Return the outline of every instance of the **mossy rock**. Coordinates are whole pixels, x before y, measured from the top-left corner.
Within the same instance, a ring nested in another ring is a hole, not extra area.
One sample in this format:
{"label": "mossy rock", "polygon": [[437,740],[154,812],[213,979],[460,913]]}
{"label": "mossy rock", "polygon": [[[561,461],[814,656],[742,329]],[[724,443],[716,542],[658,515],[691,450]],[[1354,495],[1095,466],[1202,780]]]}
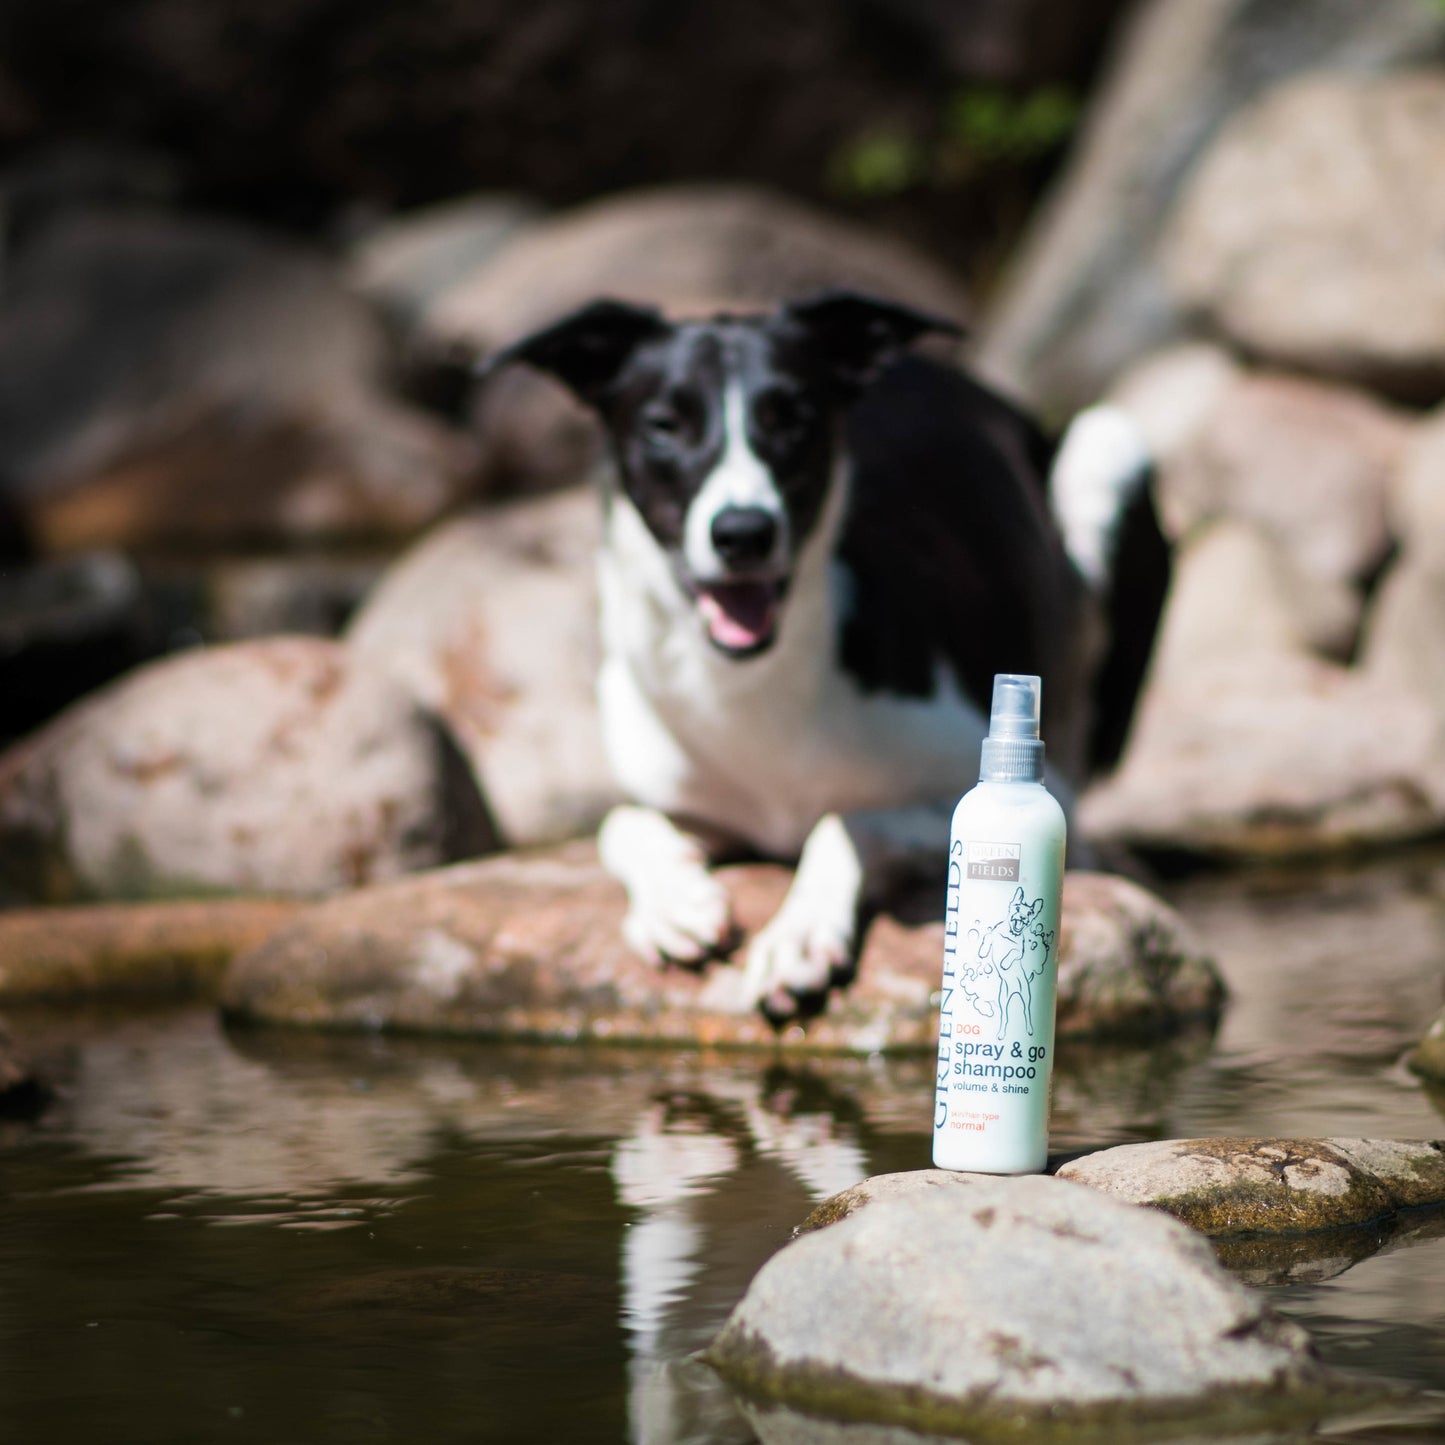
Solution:
{"label": "mossy rock", "polygon": [[1154,1207],[1217,1239],[1241,1236],[1296,1235],[1355,1227],[1390,1218],[1403,1210],[1445,1206],[1445,1141],[1399,1141],[1352,1139],[1219,1138],[1163,1141],[1116,1147],[1074,1160],[1059,1169],[1059,1177],[1090,1186],[1123,1201]]}

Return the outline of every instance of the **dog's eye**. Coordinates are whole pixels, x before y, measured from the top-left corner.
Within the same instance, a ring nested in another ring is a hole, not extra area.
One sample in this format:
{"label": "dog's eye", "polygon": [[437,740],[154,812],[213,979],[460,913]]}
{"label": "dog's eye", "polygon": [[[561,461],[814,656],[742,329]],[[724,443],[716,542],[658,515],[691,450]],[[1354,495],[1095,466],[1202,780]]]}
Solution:
{"label": "dog's eye", "polygon": [[640,428],[644,441],[652,448],[658,450],[670,450],[681,436],[683,425],[682,419],[672,408],[656,407],[645,412],[640,419]]}
{"label": "dog's eye", "polygon": [[760,436],[780,441],[798,439],[806,434],[813,420],[813,411],[800,396],[788,391],[774,389],[760,393],[753,401],[753,421]]}

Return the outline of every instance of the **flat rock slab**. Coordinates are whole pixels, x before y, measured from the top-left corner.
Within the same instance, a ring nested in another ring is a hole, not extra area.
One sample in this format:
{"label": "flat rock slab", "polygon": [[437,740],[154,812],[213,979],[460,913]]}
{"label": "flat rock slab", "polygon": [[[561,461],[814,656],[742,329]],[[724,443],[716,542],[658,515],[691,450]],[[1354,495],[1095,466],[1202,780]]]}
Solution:
{"label": "flat rock slab", "polygon": [[[630,953],[622,941],[623,890],[602,871],[590,842],[544,852],[503,856],[359,890],[314,906],[260,947],[236,958],[223,983],[222,1005],[235,1021],[346,1029],[390,1029],[555,1041],[592,1040],[770,1048],[779,1041],[827,1052],[932,1052],[936,1041],[936,995],[941,978],[942,925],[879,917],[870,929],[855,983],[834,995],[825,1013],[777,1032],[743,997],[741,965],[717,963],[704,971],[656,970]],[[1070,1035],[1165,1029],[1218,1012],[1223,987],[1171,909],[1128,881],[1094,875],[1071,875],[1066,882],[1060,964],[1059,1033]],[[745,939],[772,917],[786,893],[791,871],[771,864],[723,869]]]}
{"label": "flat rock slab", "polygon": [[1139,1210],[1055,1178],[958,1175],[951,1182],[885,1190],[869,1205],[797,1238],[764,1265],[704,1358],[745,1397],[833,1419],[878,1421],[981,1441],[1052,1439],[1092,1429],[1091,1439],[1128,1439],[1132,1427],[1188,1422],[1200,1433],[1328,1413],[1336,1381],[1312,1356],[1306,1335],[1219,1267],[1206,1241],[1164,1216]]}
{"label": "flat rock slab", "polygon": [[88,997],[205,995],[214,991],[227,964],[237,953],[256,947],[297,917],[307,905],[292,899],[241,898],[23,909],[0,911],[0,1002],[58,1000]]}
{"label": "flat rock slab", "polygon": [[1349,1228],[1389,1218],[1404,1210],[1445,1205],[1445,1141],[1401,1141],[1358,1139],[1264,1139],[1226,1138],[1163,1141],[1115,1147],[1069,1162],[1057,1175],[1131,1203],[1151,1206],[1215,1238],[1269,1235],[1296,1235]]}

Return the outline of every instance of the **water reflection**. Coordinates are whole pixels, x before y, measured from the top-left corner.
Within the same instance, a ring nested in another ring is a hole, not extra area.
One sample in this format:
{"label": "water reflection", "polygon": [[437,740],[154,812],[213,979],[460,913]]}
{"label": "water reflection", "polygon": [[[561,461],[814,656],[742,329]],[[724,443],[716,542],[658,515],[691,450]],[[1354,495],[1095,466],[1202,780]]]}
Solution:
{"label": "water reflection", "polygon": [[[656,1050],[510,1048],[474,1042],[223,1032],[205,1009],[112,1016],[15,1016],[16,1033],[51,1065],[61,1096],[37,1124],[0,1126],[0,1413],[19,1438],[88,1441],[117,1417],[139,1421],[133,1438],[488,1440],[627,1439],[639,1445],[741,1445],[757,1434],[693,1354],[713,1336],[755,1272],[818,1201],[867,1175],[927,1164],[932,1071],[928,1060],[777,1060]],[[1052,1147],[1056,1154],[1141,1139],[1227,1133],[1439,1135],[1437,1106],[1397,1059],[1438,1004],[1445,963],[1439,876],[1406,870],[1294,884],[1263,878],[1197,884],[1183,902],[1219,953],[1235,994],[1218,1036],[1190,1035],[1151,1048],[1062,1045],[1056,1078]],[[1417,1239],[1328,1278],[1316,1258],[1242,1259],[1260,1281],[1295,1280],[1275,1296],[1314,1331],[1327,1358],[1425,1385],[1445,1384],[1445,1237]],[[174,1400],[162,1406],[143,1387],[157,1357],[173,1361]],[[1340,1240],[1342,1269],[1378,1241]]]}
{"label": "water reflection", "polygon": [[800,1211],[865,1177],[869,1171],[856,1108],[803,1070],[716,1075],[707,1094],[676,1094],[647,1108],[614,1151],[612,1169],[620,1202],[637,1212],[624,1239],[621,1264],[624,1313],[632,1355],[629,1370],[629,1415],[634,1445],[666,1445],[685,1440],[748,1440],[752,1434],[708,1372],[676,1366],[708,1341],[718,1322],[712,1312],[694,1310],[695,1284],[706,1263],[711,1291],[735,1300],[777,1240],[764,1235],[761,1249],[739,1251],[728,1239],[739,1193],[748,1193],[750,1166],[780,1165],[801,1192]]}

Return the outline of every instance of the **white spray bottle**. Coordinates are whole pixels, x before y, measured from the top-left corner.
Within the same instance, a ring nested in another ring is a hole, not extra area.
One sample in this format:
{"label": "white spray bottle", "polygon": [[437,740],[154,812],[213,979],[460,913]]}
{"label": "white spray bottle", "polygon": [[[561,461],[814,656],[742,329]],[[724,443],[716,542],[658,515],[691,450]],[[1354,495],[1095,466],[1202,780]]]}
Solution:
{"label": "white spray bottle", "polygon": [[961,799],[953,814],[946,897],[945,944],[936,1081],[933,1161],[940,1168],[999,1174],[1036,1173],[1045,1168],[1054,1036],[1056,971],[1066,828],[1064,810],[1044,786],[1044,745],[1039,739],[1041,682],[1036,676],[1001,674],[995,676],[989,735],[982,743],[979,784]]}

